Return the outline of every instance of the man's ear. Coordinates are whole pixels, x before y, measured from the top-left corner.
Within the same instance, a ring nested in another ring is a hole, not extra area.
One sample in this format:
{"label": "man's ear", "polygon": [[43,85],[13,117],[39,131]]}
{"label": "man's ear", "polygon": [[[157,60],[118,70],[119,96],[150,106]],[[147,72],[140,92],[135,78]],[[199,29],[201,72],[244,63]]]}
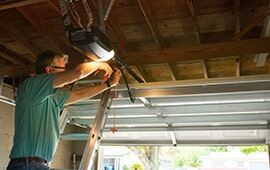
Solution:
{"label": "man's ear", "polygon": [[45,70],[47,74],[51,74],[52,72],[52,68],[50,66],[46,66],[45,69]]}

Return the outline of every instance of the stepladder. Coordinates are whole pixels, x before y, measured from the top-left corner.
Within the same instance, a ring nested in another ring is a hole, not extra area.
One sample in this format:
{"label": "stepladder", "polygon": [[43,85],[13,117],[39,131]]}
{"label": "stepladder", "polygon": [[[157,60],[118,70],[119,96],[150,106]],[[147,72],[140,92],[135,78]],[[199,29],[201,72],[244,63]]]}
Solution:
{"label": "stepladder", "polygon": [[91,127],[91,129],[88,138],[80,165],[79,170],[91,170],[95,161],[96,160],[99,147],[102,137],[103,132],[109,112],[110,107],[112,102],[111,90],[109,89],[102,93],[100,104],[99,102],[98,110],[97,110],[94,122]]}

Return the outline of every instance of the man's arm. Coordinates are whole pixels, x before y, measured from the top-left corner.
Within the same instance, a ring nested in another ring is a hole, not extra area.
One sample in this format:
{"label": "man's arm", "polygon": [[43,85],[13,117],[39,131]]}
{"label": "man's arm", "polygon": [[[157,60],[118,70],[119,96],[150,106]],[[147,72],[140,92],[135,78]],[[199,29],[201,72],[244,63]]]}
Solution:
{"label": "man's arm", "polygon": [[54,88],[58,88],[71,83],[77,80],[82,79],[88,76],[97,70],[101,70],[105,71],[105,73],[104,75],[110,76],[112,72],[112,68],[105,62],[96,62],[92,61],[94,62],[88,62],[77,65],[75,68],[67,71],[56,73],[55,74],[53,85]]}
{"label": "man's arm", "polygon": [[[65,104],[66,105],[68,105],[76,102],[80,100],[93,97],[103,92],[108,88],[105,82],[104,84],[103,84],[96,86],[87,87],[76,90],[71,91],[70,97],[68,99]],[[121,77],[121,72],[118,70],[117,69],[115,73],[114,73],[112,81],[110,82],[111,86],[110,88],[116,86],[118,84]]]}

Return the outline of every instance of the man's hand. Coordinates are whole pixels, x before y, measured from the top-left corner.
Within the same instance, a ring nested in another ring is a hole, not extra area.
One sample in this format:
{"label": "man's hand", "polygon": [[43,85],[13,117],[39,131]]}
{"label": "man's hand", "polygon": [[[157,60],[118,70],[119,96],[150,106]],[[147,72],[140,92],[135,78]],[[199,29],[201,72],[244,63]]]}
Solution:
{"label": "man's hand", "polygon": [[96,62],[97,64],[98,69],[96,70],[98,71],[102,70],[105,71],[104,77],[105,76],[109,78],[111,75],[113,71],[109,64],[105,62]]}
{"label": "man's hand", "polygon": [[119,69],[115,68],[115,73],[114,71],[113,77],[110,82],[110,83],[112,87],[116,86],[119,82],[119,81],[121,78],[121,73]]}

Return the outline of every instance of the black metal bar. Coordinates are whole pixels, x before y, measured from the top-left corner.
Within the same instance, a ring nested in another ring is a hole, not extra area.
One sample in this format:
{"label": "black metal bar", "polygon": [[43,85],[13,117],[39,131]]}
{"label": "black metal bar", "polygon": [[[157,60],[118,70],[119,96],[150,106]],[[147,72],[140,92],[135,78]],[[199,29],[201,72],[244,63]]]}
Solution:
{"label": "black metal bar", "polygon": [[116,55],[114,57],[118,63],[118,65],[119,63],[121,67],[125,68],[126,71],[134,78],[140,83],[144,83],[144,81],[135,73],[125,64],[121,58]]}
{"label": "black metal bar", "polygon": [[130,99],[133,104],[135,100],[135,99],[132,95],[131,91],[130,90],[129,86],[124,73],[122,68],[120,68],[120,70],[122,74],[122,76],[126,85],[128,94]]}

